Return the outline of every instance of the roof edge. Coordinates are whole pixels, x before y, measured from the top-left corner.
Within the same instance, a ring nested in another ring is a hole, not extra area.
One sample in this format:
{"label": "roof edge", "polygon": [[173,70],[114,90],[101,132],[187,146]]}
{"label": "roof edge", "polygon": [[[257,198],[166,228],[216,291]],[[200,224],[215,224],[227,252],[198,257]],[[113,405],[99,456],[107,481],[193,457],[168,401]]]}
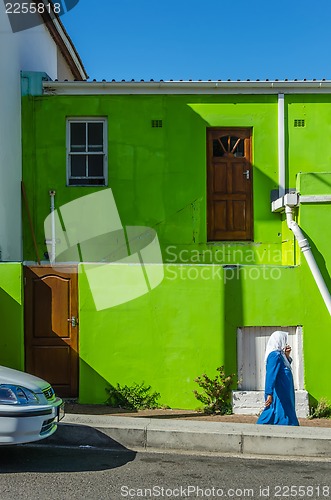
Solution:
{"label": "roof edge", "polygon": [[[53,10],[51,14],[46,8],[43,13],[40,13],[45,25],[55,42],[73,74],[74,78],[80,81],[84,81],[88,79],[88,75],[85,69],[81,59],[59,16]],[[43,2],[52,5],[52,3],[47,0],[43,0]]]}
{"label": "roof edge", "polygon": [[89,82],[51,81],[43,82],[44,94],[69,95],[121,94],[197,94],[201,93],[206,94],[249,94],[314,93],[331,93],[331,80],[277,80],[235,81],[202,81],[181,81],[170,81],[135,81]]}

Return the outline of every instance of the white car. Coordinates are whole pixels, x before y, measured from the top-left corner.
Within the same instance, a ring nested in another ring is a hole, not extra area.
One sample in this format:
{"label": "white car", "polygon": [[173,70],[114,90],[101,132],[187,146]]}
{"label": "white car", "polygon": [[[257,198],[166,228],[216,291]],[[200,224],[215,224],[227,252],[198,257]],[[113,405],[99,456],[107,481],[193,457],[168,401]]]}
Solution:
{"label": "white car", "polygon": [[32,375],[5,367],[0,366],[0,445],[6,445],[23,443],[35,441],[48,437],[56,431],[57,427],[57,423],[64,415],[64,404],[62,400],[56,396],[52,387],[45,381]]}

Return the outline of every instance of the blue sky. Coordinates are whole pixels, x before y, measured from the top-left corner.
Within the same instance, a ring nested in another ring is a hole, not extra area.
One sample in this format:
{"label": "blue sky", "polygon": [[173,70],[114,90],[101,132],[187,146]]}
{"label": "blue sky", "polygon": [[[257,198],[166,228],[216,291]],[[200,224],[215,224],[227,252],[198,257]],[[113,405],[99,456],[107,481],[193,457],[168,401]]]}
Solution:
{"label": "blue sky", "polygon": [[121,80],[216,79],[294,79],[331,78],[331,21],[331,0],[319,0],[314,2],[306,0],[279,0],[275,3],[268,0],[138,0],[80,0],[77,6],[61,18],[80,55],[91,79]]}

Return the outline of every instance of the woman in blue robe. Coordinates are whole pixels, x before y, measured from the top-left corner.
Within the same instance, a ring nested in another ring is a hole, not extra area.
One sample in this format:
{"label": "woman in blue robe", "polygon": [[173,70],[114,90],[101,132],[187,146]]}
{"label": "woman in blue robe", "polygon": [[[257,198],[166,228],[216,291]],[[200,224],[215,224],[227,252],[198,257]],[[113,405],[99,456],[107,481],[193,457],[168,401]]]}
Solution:
{"label": "woman in blue robe", "polygon": [[295,410],[295,398],[293,377],[291,367],[292,358],[290,357],[291,347],[287,345],[288,337],[288,332],[275,331],[270,337],[267,345],[265,358],[266,362],[265,401],[265,407],[258,419],[257,424],[280,425],[285,425],[298,426],[299,424]]}

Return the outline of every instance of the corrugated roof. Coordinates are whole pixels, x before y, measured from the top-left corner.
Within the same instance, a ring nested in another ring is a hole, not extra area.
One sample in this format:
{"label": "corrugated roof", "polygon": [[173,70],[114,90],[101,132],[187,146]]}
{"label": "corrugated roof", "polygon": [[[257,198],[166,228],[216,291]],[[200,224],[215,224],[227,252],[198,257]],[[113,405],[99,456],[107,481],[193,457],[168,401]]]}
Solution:
{"label": "corrugated roof", "polygon": [[163,79],[157,80],[159,79],[123,79],[119,80],[113,79],[110,80],[102,79],[103,80],[91,79],[86,82],[87,83],[97,82],[100,83],[104,82],[109,83],[124,83],[122,82],[128,83],[135,82],[139,83],[144,82],[156,82],[154,83],[163,82],[182,82],[186,83],[191,82],[195,83],[200,82],[230,82],[234,83],[243,82],[290,82],[322,82],[331,81],[325,78],[321,79],[284,79],[270,79],[265,79],[216,79],[218,80],[210,79],[200,79],[196,80],[192,79],[171,79],[167,80]]}

